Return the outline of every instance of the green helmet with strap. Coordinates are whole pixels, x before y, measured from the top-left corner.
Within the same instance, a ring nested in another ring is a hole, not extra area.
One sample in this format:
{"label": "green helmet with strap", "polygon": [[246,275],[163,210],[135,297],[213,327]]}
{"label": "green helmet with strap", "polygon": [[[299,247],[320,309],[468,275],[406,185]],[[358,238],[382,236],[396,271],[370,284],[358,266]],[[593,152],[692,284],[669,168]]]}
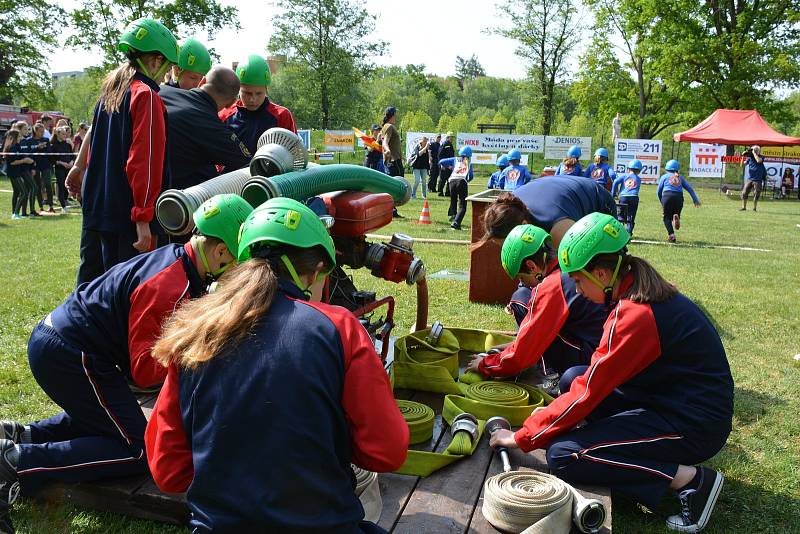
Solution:
{"label": "green helmet with strap", "polygon": [[515,227],[504,240],[501,251],[501,262],[504,269],[510,278],[515,278],[521,269],[523,260],[537,253],[547,243],[551,242],[551,237],[545,230],[530,224],[523,224]]}
{"label": "green helmet with strap", "polygon": [[253,210],[252,206],[241,197],[235,194],[220,194],[212,197],[199,206],[192,215],[197,231],[201,235],[218,238],[224,242],[233,256],[236,257],[238,253],[238,234],[241,226]]}
{"label": "green helmet with strap", "polygon": [[[583,217],[567,230],[560,244],[558,252],[558,260],[562,271],[569,273],[580,271],[595,284],[602,288],[607,295],[606,300],[610,301],[611,293],[617,278],[624,254],[624,250],[631,238],[623,224],[612,215],[594,212]],[[608,285],[603,284],[585,268],[596,255],[606,253],[619,253],[616,267]]]}
{"label": "green helmet with strap", "polygon": [[271,245],[288,245],[300,248],[310,248],[318,245],[323,247],[329,257],[331,270],[336,263],[336,255],[333,241],[327,229],[317,214],[299,201],[284,197],[277,197],[269,200],[257,207],[247,218],[241,228],[239,239],[238,260],[243,261],[249,259],[251,246],[260,243]]}
{"label": "green helmet with strap", "polygon": [[248,56],[246,61],[239,62],[236,69],[236,74],[239,78],[241,84],[268,87],[271,83],[271,75],[268,63],[261,55],[252,54]]}
{"label": "green helmet with strap", "polygon": [[178,63],[179,46],[176,39],[172,32],[160,22],[149,18],[140,18],[130,23],[119,37],[118,49],[126,54],[131,51],[148,52],[156,52],[162,55],[171,63]]}
{"label": "green helmet with strap", "polygon": [[182,43],[178,57],[177,64],[179,68],[195,72],[205,76],[211,68],[211,57],[206,47],[200,42],[192,38],[188,38]]}

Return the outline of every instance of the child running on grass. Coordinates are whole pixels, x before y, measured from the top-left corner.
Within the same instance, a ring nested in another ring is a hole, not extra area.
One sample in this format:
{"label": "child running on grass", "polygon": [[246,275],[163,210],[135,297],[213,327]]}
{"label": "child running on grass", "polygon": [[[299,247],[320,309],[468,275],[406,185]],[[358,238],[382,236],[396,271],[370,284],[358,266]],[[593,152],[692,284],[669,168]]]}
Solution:
{"label": "child running on grass", "polygon": [[[568,390],[547,407],[536,409],[519,431],[501,430],[491,436],[490,444],[529,451],[547,447],[547,461],[551,472],[570,483],[609,486],[654,510],[668,489],[676,492],[681,512],[666,519],[667,528],[682,532],[697,532],[706,526],[723,485],[723,474],[699,464],[710,459],[724,446],[732,427],[734,385],[724,347],[713,325],[700,308],[668,282],[647,262],[629,254],[626,247],[631,237],[615,217],[594,212],[579,221],[565,234],[558,251],[560,268],[574,280],[579,293],[595,303],[611,307],[601,341],[589,364],[568,372],[575,377]],[[587,424],[576,428],[584,419]]]}
{"label": "child running on grass", "polygon": [[612,195],[616,197],[619,193],[619,219],[625,223],[629,234],[633,235],[633,229],[635,225],[635,219],[638,208],[641,179],[639,175],[643,167],[642,161],[634,159],[628,163],[627,167],[629,172],[616,177],[612,186]]}
{"label": "child running on grass", "polygon": [[668,240],[673,243],[676,242],[675,231],[679,230],[681,226],[681,222],[680,217],[684,202],[683,193],[684,188],[688,191],[693,201],[695,207],[699,208],[701,204],[695,192],[691,186],[679,172],[680,168],[678,161],[673,159],[667,162],[664,169],[668,171],[661,177],[658,184],[657,194],[662,206],[663,222],[668,234]]}

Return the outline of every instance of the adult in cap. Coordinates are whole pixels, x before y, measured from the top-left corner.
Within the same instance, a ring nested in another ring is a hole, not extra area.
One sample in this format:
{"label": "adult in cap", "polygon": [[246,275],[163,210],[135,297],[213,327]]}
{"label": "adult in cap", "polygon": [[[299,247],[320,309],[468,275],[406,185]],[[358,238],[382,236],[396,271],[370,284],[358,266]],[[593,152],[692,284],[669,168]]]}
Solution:
{"label": "adult in cap", "polygon": [[239,100],[232,106],[219,112],[219,116],[237,135],[251,153],[255,154],[258,139],[264,131],[274,127],[281,127],[296,133],[297,129],[293,115],[288,109],[271,101],[268,96],[268,88],[271,84],[271,73],[267,62],[261,55],[251,54],[245,60],[238,63],[235,70],[240,82]]}

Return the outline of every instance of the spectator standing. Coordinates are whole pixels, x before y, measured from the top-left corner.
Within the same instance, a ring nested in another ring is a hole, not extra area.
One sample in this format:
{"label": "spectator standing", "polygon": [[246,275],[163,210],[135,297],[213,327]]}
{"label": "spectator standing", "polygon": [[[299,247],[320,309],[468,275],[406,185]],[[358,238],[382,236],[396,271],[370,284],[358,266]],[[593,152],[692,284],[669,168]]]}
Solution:
{"label": "spectator standing", "polygon": [[429,158],[429,172],[428,191],[432,192],[437,192],[437,182],[439,174],[439,150],[441,146],[441,135],[437,134],[433,140],[429,144],[428,154]]}
{"label": "spectator standing", "polygon": [[427,199],[427,175],[430,163],[429,156],[429,149],[428,138],[423,136],[415,147],[411,157],[412,161],[411,165],[414,178],[414,182],[412,192],[412,198],[416,200],[417,189],[421,184],[423,199]]}
{"label": "spectator standing", "polygon": [[[21,165],[21,175],[26,184],[26,186],[31,217],[37,217],[41,215],[36,211],[35,206],[37,195],[37,183],[35,179],[35,165],[33,157],[25,158],[29,163]],[[35,152],[36,148],[37,142],[30,134],[31,130],[30,126],[24,121],[19,121],[14,125],[21,135],[20,146],[20,152],[29,154]],[[25,215],[25,209],[21,215]]]}
{"label": "spectator standing", "polygon": [[[48,213],[54,213],[53,202],[53,189],[52,185],[53,173],[53,165],[52,156],[46,155],[37,155],[33,157],[35,163],[34,176],[37,188],[36,194],[41,211],[44,211],[44,203],[49,205]],[[47,153],[51,152],[49,140],[45,136],[46,129],[42,123],[36,123],[34,126],[34,135],[33,137],[36,142],[33,148],[37,154]]]}
{"label": "spectator standing", "polygon": [[73,152],[77,154],[80,150],[83,141],[88,132],[89,128],[88,124],[84,122],[81,122],[75,135],[72,140],[72,148]]}
{"label": "spectator standing", "polygon": [[381,131],[381,140],[383,148],[386,171],[390,176],[401,177],[404,175],[403,159],[400,135],[396,127],[397,117],[397,110],[394,106],[386,107],[383,119],[383,125]]}
{"label": "spectator standing", "polygon": [[240,88],[240,81],[233,70],[218,65],[208,72],[205,84],[200,87],[187,90],[165,85],[158,91],[168,113],[167,135],[171,188],[184,189],[201,183],[217,175],[217,165],[232,169],[248,166],[252,154],[231,128],[219,120],[217,112],[230,106],[236,101]]}
{"label": "spectator standing", "polygon": [[67,214],[67,202],[68,194],[65,183],[67,173],[73,165],[75,161],[75,156],[72,152],[72,145],[69,140],[69,126],[63,126],[55,130],[55,138],[51,144],[51,149],[53,153],[58,154],[53,157],[56,186],[58,199],[61,207],[61,214]]}
{"label": "spectator standing", "polygon": [[[448,131],[445,135],[445,139],[440,148],[438,154],[438,162],[441,163],[441,160],[455,157],[455,150],[453,144],[453,131]],[[448,182],[452,169],[439,165],[439,179],[437,191],[439,196],[449,196],[449,191]]]}
{"label": "spectator standing", "polygon": [[6,167],[7,174],[11,182],[13,191],[12,198],[12,220],[21,219],[26,217],[25,209],[27,200],[29,195],[28,190],[28,185],[22,176],[22,166],[33,162],[32,158],[27,158],[19,154],[21,151],[20,143],[21,135],[19,131],[13,129],[8,131],[5,137],[3,145],[3,152],[16,153],[6,157],[7,169]]}
{"label": "spectator standing", "polygon": [[48,140],[49,143],[53,137],[53,125],[54,121],[52,117],[47,114],[42,114],[40,121],[43,125],[45,129],[43,134],[44,138]]}
{"label": "spectator standing", "polygon": [[612,142],[616,143],[616,140],[620,137],[621,129],[621,116],[618,112],[612,120]]}
{"label": "spectator standing", "polygon": [[748,196],[751,190],[753,191],[753,211],[757,211],[757,204],[767,175],[763,157],[761,154],[761,147],[757,145],[753,145],[742,154],[748,158],[747,160],[748,178],[743,188],[741,196],[742,204],[740,211],[746,211]]}
{"label": "spectator standing", "polygon": [[[385,170],[383,163],[383,154],[382,150],[376,149],[369,146],[365,146],[365,157],[364,166],[382,172]],[[374,123],[371,128],[371,133],[376,142],[380,144],[380,135],[381,127]]]}

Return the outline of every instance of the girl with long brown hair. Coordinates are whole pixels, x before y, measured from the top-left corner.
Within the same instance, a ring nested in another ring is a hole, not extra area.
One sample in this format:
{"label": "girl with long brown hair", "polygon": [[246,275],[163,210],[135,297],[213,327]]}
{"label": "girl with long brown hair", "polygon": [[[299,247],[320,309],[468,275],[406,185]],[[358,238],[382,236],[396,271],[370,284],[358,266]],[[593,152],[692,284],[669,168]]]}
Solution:
{"label": "girl with long brown hair", "polygon": [[162,179],[166,170],[166,109],[158,94],[160,80],[170,64],[177,62],[178,46],[175,37],[163,24],[151,19],[143,18],[132,22],[120,36],[118,48],[126,55],[126,61],[103,79],[100,98],[95,108],[90,140],[91,152],[82,187],[83,226],[81,240],[81,261],[78,272],[78,284],[94,280],[114,265],[155,247],[151,226],[153,222],[155,201],[162,189]]}
{"label": "girl with long brown hair", "polygon": [[21,150],[20,141],[22,136],[18,130],[11,129],[7,132],[3,145],[2,152],[7,153],[12,153],[12,155],[5,156],[7,167],[6,172],[11,182],[13,191],[12,200],[12,219],[22,219],[29,194],[28,186],[22,175],[21,165],[33,164],[33,159],[19,154]]}
{"label": "girl with long brown hair", "polygon": [[154,350],[155,357],[169,370],[146,431],[147,458],[156,484],[166,492],[185,492],[192,515],[190,526],[197,532],[225,531],[280,532],[313,530],[323,532],[378,532],[376,525],[363,521],[364,512],[355,495],[350,463],[371,471],[394,471],[402,465],[408,448],[409,431],[394,400],[387,375],[366,331],[348,310],[319,302],[325,278],[335,265],[334,243],[316,214],[300,202],[277,197],[256,208],[240,228],[239,264],[224,275],[214,293],[185,305],[169,320]]}

